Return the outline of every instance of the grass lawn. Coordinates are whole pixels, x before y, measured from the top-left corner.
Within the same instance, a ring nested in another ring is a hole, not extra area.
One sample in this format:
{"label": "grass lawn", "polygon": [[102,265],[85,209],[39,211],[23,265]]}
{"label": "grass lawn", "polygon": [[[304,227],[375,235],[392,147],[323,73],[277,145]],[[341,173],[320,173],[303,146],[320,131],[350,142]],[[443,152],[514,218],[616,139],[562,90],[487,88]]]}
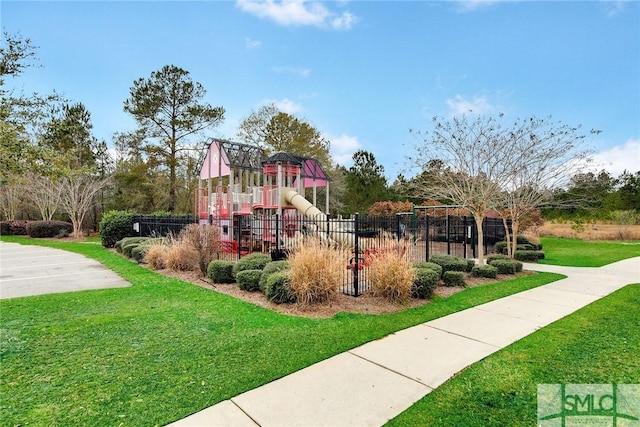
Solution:
{"label": "grass lawn", "polygon": [[471,366],[454,378],[448,381],[390,422],[388,426],[483,426],[534,426],[537,422],[537,384],[601,384],[619,383],[636,384],[640,382],[640,318],[638,311],[640,304],[640,283],[626,287],[554,323]]}
{"label": "grass lawn", "polygon": [[133,287],[11,299],[0,301],[0,425],[66,426],[73,425],[101,426],[112,425],[144,426],[165,424],[347,350],[395,331],[457,311],[559,279],[559,275],[543,273],[481,287],[471,288],[424,306],[387,315],[339,314],[330,319],[310,319],[282,315],[145,269],[95,243],[66,243],[2,236],[4,241],[44,245],[84,254],[99,261],[132,283]]}
{"label": "grass lawn", "polygon": [[616,241],[586,241],[578,239],[548,237],[541,240],[545,254],[545,259],[538,261],[543,264],[583,267],[598,267],[628,258],[640,256],[640,241],[628,241],[624,242]]}

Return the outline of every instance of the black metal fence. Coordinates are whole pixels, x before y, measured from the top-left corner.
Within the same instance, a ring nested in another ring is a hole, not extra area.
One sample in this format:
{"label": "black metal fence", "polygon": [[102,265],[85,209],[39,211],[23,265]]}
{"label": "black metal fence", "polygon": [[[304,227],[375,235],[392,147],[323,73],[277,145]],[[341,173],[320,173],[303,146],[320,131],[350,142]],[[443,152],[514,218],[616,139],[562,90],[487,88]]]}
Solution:
{"label": "black metal fence", "polygon": [[[220,257],[231,260],[236,260],[247,254],[255,252],[270,253],[274,260],[285,258],[292,247],[303,242],[306,237],[315,237],[321,242],[336,244],[348,249],[344,262],[342,292],[350,295],[359,296],[370,288],[368,277],[368,267],[375,253],[393,248],[400,251],[411,261],[428,261],[433,254],[447,254],[465,258],[477,258],[477,231],[474,219],[470,217],[400,214],[389,217],[373,217],[358,215],[346,219],[320,215],[316,218],[307,218],[294,211],[281,215],[236,215],[227,219],[210,219],[212,223],[220,227],[222,246]],[[187,225],[196,222],[196,218],[190,216],[170,217],[138,216],[133,220],[138,224],[140,236],[176,234]],[[504,240],[505,232],[502,220],[498,218],[485,218],[483,223],[484,253],[491,253],[496,242]]]}

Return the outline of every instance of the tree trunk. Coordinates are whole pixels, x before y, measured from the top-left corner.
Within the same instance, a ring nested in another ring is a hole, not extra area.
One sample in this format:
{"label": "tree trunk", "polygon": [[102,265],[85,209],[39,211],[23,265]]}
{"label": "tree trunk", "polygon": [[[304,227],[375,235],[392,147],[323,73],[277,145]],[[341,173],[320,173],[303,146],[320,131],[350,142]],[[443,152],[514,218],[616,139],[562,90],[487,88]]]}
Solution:
{"label": "tree trunk", "polygon": [[507,245],[507,255],[511,257],[512,251],[512,246],[511,235],[509,231],[508,223],[508,219],[504,216],[502,216],[503,224],[505,231],[505,237]]}
{"label": "tree trunk", "polygon": [[485,265],[484,252],[484,241],[482,225],[484,220],[484,216],[480,217],[480,215],[473,215],[476,223],[477,230],[478,260],[478,264],[481,266]]}
{"label": "tree trunk", "polygon": [[519,222],[516,218],[512,218],[512,243],[510,257],[512,257],[513,258],[517,249],[517,238],[518,234]]}

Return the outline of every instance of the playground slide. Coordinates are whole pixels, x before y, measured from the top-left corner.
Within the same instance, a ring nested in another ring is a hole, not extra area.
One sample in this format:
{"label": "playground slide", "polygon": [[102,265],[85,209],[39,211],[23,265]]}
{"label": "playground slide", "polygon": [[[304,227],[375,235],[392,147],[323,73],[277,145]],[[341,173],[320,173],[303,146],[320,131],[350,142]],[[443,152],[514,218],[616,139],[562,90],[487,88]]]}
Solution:
{"label": "playground slide", "polygon": [[[325,232],[327,219],[326,215],[295,190],[293,189],[285,189],[283,192],[283,198],[284,202],[293,206],[306,217],[314,221],[319,230]],[[353,236],[343,232],[341,233],[330,233],[330,238],[335,241],[349,245],[353,245]]]}

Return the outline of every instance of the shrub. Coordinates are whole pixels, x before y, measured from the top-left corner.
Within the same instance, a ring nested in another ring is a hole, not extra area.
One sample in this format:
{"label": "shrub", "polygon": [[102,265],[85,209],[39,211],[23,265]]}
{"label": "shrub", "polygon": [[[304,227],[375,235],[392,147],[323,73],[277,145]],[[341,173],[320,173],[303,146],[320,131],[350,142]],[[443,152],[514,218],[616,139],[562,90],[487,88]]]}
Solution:
{"label": "shrub", "polygon": [[121,252],[128,257],[133,257],[132,253],[135,248],[142,245],[149,244],[151,238],[145,237],[138,237],[125,239],[120,243]]}
{"label": "shrub", "polygon": [[137,244],[141,242],[150,239],[146,237],[128,237],[122,239],[115,243],[115,245],[114,245],[116,249],[119,253],[124,253],[124,246],[127,246],[133,244]]}
{"label": "shrub", "polygon": [[442,267],[438,264],[431,262],[417,262],[413,264],[414,268],[419,269],[430,269],[435,272],[438,273],[438,277],[439,279],[442,275]]}
{"label": "shrub", "polygon": [[456,271],[451,270],[443,272],[443,279],[445,286],[449,286],[452,287],[457,286],[464,287],[466,284],[464,280],[466,274],[462,271]]}
{"label": "shrub", "polygon": [[498,241],[500,242],[496,242],[494,246],[494,250],[499,254],[506,254],[507,252],[507,242],[505,241]]}
{"label": "shrub", "polygon": [[437,264],[441,266],[443,271],[442,275],[444,278],[444,273],[448,271],[453,271],[466,272],[468,268],[468,264],[466,259],[448,255],[435,255],[431,257],[430,261]]}
{"label": "shrub", "polygon": [[401,250],[388,250],[380,252],[373,256],[372,262],[369,268],[369,278],[373,295],[384,297],[391,301],[398,302],[408,299],[411,293],[414,282],[416,279],[416,271]]}
{"label": "shrub", "polygon": [[241,271],[246,270],[262,270],[271,261],[271,257],[268,255],[260,253],[252,253],[243,257],[235,264],[234,269],[234,273],[236,274]]}
{"label": "shrub", "polygon": [[207,277],[215,283],[235,283],[235,277],[233,271],[235,263],[231,261],[221,260],[213,260],[209,265],[207,271]]}
{"label": "shrub", "polygon": [[236,275],[236,280],[240,289],[247,291],[252,291],[259,290],[259,283],[262,272],[262,270],[241,270]]}
{"label": "shrub", "polygon": [[19,220],[13,220],[11,221],[4,221],[0,222],[0,235],[27,235],[26,227],[29,221]]}
{"label": "shrub", "polygon": [[144,259],[147,252],[150,246],[147,244],[140,244],[136,246],[131,250],[131,257],[139,263],[141,263]]}
{"label": "shrub", "polygon": [[505,260],[510,260],[512,259],[508,256],[503,254],[490,254],[492,255],[488,255],[485,259],[487,264],[491,264],[491,262],[498,259]]}
{"label": "shrub", "polygon": [[109,248],[114,247],[116,242],[126,237],[130,237],[135,235],[135,231],[133,229],[133,213],[126,211],[117,211],[113,210],[103,214],[102,218],[99,225],[99,230],[103,246]]}
{"label": "shrub", "polygon": [[466,261],[467,262],[466,271],[467,273],[471,272],[473,268],[474,268],[476,264],[475,265],[475,260],[471,259],[467,259]]}
{"label": "shrub", "polygon": [[300,304],[311,304],[330,300],[336,297],[342,283],[343,273],[348,255],[341,247],[331,247],[321,240],[313,238],[306,238],[289,253],[288,261],[290,269],[289,287]]}
{"label": "shrub", "polygon": [[489,264],[497,269],[498,274],[514,274],[517,272],[518,266],[517,267],[518,262],[514,260],[508,259],[509,260],[503,259],[496,259]]}
{"label": "shrub", "polygon": [[62,221],[29,221],[26,226],[26,231],[29,236],[33,238],[67,237],[73,230],[73,226],[71,223]]}
{"label": "shrub", "polygon": [[265,288],[266,282],[269,276],[274,273],[278,271],[282,271],[289,270],[290,268],[288,261],[282,260],[278,261],[274,261],[267,264],[263,270],[259,282],[259,288],[263,293]]}
{"label": "shrub", "polygon": [[514,258],[517,260],[525,262],[536,262],[540,259],[540,254],[544,254],[542,252],[530,250],[516,250],[514,253]]}
{"label": "shrub", "polygon": [[207,273],[208,265],[221,250],[220,235],[220,231],[218,227],[213,225],[203,225],[195,224],[190,224],[181,231],[178,239],[186,242],[191,245],[198,255],[198,265],[203,275]]}
{"label": "shrub", "polygon": [[471,271],[471,275],[475,277],[492,278],[497,278],[498,270],[497,268],[491,265],[486,265],[482,266],[475,266]]}
{"label": "shrub", "polygon": [[428,268],[417,268],[415,280],[414,279],[412,290],[412,297],[424,299],[431,297],[433,291],[437,286],[440,279],[440,274],[435,270]]}
{"label": "shrub", "polygon": [[276,272],[270,275],[266,282],[265,289],[265,296],[271,301],[278,304],[282,303],[295,302],[296,298],[294,293],[290,289],[289,281],[290,279],[290,271],[279,271],[281,272]]}
{"label": "shrub", "polygon": [[166,266],[170,269],[177,271],[194,271],[199,270],[199,254],[191,245],[181,240],[179,240],[172,243],[167,254]]}
{"label": "shrub", "polygon": [[166,268],[166,262],[168,251],[169,250],[168,246],[162,243],[152,243],[149,247],[145,254],[144,261],[150,265],[154,270],[158,270]]}

